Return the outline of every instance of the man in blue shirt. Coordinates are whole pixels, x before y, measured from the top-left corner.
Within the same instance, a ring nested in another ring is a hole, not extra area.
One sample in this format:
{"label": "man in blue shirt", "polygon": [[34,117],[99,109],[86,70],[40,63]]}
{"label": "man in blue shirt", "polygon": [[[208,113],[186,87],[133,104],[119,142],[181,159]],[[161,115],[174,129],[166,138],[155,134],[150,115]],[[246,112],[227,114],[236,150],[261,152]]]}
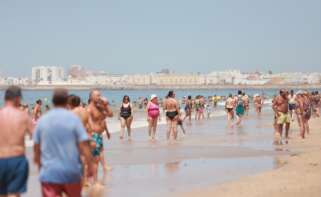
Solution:
{"label": "man in blue shirt", "polygon": [[81,121],[75,114],[66,109],[68,98],[68,91],[64,89],[55,89],[52,101],[54,106],[53,109],[40,118],[37,124],[33,138],[35,143],[34,152],[35,150],[35,161],[40,169],[40,178],[43,197],[60,196],[64,193],[68,196],[76,197],[81,196],[82,162],[81,164],[80,155],[84,157],[85,161],[88,166],[89,173],[92,173],[92,166],[91,162],[92,158],[89,145],[89,138]]}

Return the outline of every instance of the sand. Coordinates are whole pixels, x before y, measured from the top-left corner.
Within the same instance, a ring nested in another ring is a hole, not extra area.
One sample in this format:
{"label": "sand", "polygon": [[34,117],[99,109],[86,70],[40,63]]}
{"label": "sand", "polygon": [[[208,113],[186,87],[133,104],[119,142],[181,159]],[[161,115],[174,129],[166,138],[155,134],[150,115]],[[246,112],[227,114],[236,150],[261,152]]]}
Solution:
{"label": "sand", "polygon": [[[217,197],[221,196],[228,197],[282,197],[286,196],[297,197],[321,197],[321,118],[310,120],[310,133],[305,140],[300,139],[297,132],[293,133],[289,145],[284,145],[278,148],[291,150],[292,155],[286,156],[280,156],[279,163],[282,167],[256,175],[244,177],[238,180],[195,190],[172,195],[178,197]],[[298,131],[298,127],[294,123],[294,130]]]}

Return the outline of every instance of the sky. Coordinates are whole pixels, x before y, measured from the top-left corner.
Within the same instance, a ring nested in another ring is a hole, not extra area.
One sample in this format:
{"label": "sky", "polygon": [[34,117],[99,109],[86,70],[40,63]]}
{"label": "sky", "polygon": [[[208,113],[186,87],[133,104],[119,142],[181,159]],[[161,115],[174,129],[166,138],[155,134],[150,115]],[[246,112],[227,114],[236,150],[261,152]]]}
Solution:
{"label": "sky", "polygon": [[7,75],[18,76],[31,74],[31,67],[41,65],[68,67],[73,64],[80,65],[92,70],[103,70],[110,73],[145,73],[158,71],[163,68],[169,68],[177,72],[201,72],[205,73],[214,70],[236,69],[247,72],[260,70],[261,71],[285,72],[290,71],[321,72],[321,0],[179,0],[80,0],[76,1],[57,0],[53,1],[35,0],[22,1],[18,0],[0,0],[0,75]]}

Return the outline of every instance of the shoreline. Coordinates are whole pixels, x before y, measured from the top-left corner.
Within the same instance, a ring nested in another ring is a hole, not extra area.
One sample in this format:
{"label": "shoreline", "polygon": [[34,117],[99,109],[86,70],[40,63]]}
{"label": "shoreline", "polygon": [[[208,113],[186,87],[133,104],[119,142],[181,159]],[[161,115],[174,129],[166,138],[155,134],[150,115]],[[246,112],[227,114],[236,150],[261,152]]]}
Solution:
{"label": "shoreline", "polygon": [[175,197],[195,197],[193,196],[206,197],[218,196],[231,197],[237,196],[240,197],[267,197],[271,196],[278,197],[288,196],[297,197],[307,196],[312,197],[317,197],[321,196],[321,189],[320,185],[321,177],[321,157],[320,153],[321,147],[321,131],[320,118],[310,120],[310,133],[304,141],[298,137],[298,127],[296,122],[292,127],[295,132],[293,132],[289,144],[278,147],[282,150],[289,150],[296,153],[285,156],[280,156],[278,161],[281,167],[254,175],[242,177],[238,180],[233,181],[211,186],[206,188],[201,188],[197,190],[183,192],[174,194]]}
{"label": "shoreline", "polygon": [[[91,85],[41,85],[19,86],[24,90],[52,90],[56,88],[66,88],[72,90],[89,90],[94,88],[98,88],[104,90],[165,90],[169,89],[178,90],[201,90],[224,89],[278,89],[282,88],[291,89],[321,89],[321,84],[305,85],[306,84],[298,85],[292,85],[276,84],[274,85],[204,85],[196,86],[198,85],[192,86],[128,86],[124,87],[118,86],[113,86]],[[0,90],[4,90],[10,85],[0,85]]]}

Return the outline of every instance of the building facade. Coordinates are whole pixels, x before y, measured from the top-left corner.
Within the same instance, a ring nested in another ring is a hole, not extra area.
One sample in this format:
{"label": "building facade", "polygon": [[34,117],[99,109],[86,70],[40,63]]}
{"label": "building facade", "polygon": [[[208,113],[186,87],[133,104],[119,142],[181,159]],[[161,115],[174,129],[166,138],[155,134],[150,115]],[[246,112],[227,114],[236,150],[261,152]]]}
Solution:
{"label": "building facade", "polygon": [[32,70],[32,83],[35,84],[53,84],[56,82],[60,82],[64,80],[65,78],[64,74],[64,70],[62,67],[50,66],[40,66],[36,67],[33,67]]}

